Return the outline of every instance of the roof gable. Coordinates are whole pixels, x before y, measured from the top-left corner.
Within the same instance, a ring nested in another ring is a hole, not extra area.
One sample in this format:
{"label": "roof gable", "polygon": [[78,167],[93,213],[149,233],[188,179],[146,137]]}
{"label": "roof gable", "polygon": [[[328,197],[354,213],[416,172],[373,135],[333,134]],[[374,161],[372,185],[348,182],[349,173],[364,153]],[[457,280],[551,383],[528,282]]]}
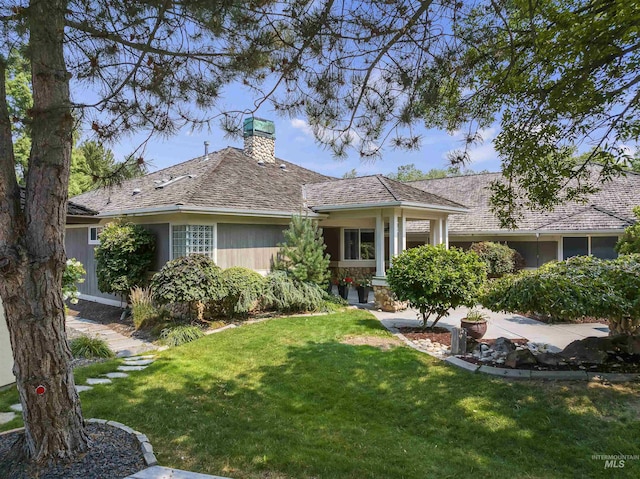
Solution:
{"label": "roof gable", "polygon": [[381,204],[408,203],[462,210],[465,206],[437,195],[385,177],[381,175],[373,175],[354,178],[328,181],[305,185],[305,196],[306,204],[314,210],[321,211],[330,207],[371,206]]}

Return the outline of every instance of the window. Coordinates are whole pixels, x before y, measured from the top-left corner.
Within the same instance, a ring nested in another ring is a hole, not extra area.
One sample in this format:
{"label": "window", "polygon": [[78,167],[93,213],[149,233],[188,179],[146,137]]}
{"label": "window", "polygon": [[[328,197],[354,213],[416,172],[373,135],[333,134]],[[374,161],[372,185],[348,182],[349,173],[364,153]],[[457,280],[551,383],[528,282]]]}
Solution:
{"label": "window", "polygon": [[176,258],[193,254],[203,254],[213,259],[214,257],[214,225],[176,225],[172,227],[172,258]]}
{"label": "window", "polygon": [[614,248],[618,240],[618,236],[602,237],[595,237],[595,236],[591,238],[591,254],[595,257],[602,259],[614,259],[618,257],[617,253]]}
{"label": "window", "polygon": [[375,235],[374,230],[368,229],[344,229],[344,260],[371,260],[375,259]]}
{"label": "window", "polygon": [[588,239],[587,237],[563,237],[563,259],[567,259],[576,256],[585,256],[589,254]]}
{"label": "window", "polygon": [[93,227],[89,227],[88,232],[88,244],[93,245],[101,244],[100,243],[99,236],[104,228],[101,226],[95,226]]}

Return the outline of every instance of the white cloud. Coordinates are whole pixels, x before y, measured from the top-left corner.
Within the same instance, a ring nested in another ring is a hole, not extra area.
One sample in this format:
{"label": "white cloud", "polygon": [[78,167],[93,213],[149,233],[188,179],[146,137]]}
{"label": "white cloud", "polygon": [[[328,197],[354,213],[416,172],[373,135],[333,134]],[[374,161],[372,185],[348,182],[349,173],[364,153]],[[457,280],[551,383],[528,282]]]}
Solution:
{"label": "white cloud", "polygon": [[305,120],[297,118],[295,118],[290,121],[292,127],[303,132],[304,134],[308,136],[313,137],[313,133],[312,129],[308,123]]}

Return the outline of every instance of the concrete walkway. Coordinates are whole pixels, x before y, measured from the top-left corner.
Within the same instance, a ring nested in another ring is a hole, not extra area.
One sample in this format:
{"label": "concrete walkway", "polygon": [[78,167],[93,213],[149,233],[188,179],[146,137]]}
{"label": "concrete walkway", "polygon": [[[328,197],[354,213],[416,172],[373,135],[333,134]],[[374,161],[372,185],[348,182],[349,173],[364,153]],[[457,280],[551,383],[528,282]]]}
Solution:
{"label": "concrete walkway", "polygon": [[105,325],[89,320],[75,317],[67,316],[66,321],[67,331],[72,330],[78,333],[94,337],[98,337],[105,340],[118,357],[125,357],[139,354],[159,348],[149,342],[134,338],[125,336],[117,332]]}
{"label": "concrete walkway", "polygon": [[175,469],[158,466],[154,466],[143,470],[124,479],[230,479],[220,476],[214,476]]}
{"label": "concrete walkway", "polygon": [[[572,341],[591,336],[603,337],[608,335],[609,331],[607,324],[593,323],[576,324],[570,323],[548,324],[521,316],[513,314],[497,313],[485,309],[479,308],[488,318],[488,325],[487,332],[484,338],[491,339],[502,337],[511,339],[518,338],[526,338],[532,342],[548,344],[550,352],[557,352],[563,349]],[[417,311],[411,309],[395,313],[380,312],[371,308],[371,312],[386,326],[401,327],[417,327],[421,323],[417,318]],[[441,319],[437,325],[450,329],[460,326],[460,320],[467,314],[468,308],[458,308],[451,311],[449,316]]]}

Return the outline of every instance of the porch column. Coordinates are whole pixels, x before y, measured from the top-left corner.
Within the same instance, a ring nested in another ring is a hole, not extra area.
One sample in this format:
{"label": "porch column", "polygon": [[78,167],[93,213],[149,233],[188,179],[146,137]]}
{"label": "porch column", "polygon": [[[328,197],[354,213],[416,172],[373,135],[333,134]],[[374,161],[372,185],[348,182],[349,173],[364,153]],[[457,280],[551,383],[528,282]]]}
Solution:
{"label": "porch column", "polygon": [[448,223],[448,217],[443,218],[443,243],[445,244],[445,248],[449,250],[449,244]]}
{"label": "porch column", "polygon": [[439,245],[443,243],[444,239],[444,229],[443,220],[444,219],[440,218],[437,221],[437,244]]}
{"label": "porch column", "polygon": [[433,246],[434,245],[438,243],[436,243],[437,239],[437,221],[435,220],[429,220],[430,227],[429,238],[429,244]]}
{"label": "porch column", "polygon": [[405,213],[403,210],[400,217],[399,232],[399,252],[401,253],[407,249],[406,234],[406,218]]}
{"label": "porch column", "polygon": [[375,247],[376,269],[376,276],[381,277],[385,277],[385,270],[384,237],[384,223],[381,209],[376,217],[375,238]]}
{"label": "porch column", "polygon": [[398,239],[398,216],[395,210],[393,210],[389,217],[389,241],[390,263],[393,263],[393,258],[398,255],[398,248],[399,244]]}

